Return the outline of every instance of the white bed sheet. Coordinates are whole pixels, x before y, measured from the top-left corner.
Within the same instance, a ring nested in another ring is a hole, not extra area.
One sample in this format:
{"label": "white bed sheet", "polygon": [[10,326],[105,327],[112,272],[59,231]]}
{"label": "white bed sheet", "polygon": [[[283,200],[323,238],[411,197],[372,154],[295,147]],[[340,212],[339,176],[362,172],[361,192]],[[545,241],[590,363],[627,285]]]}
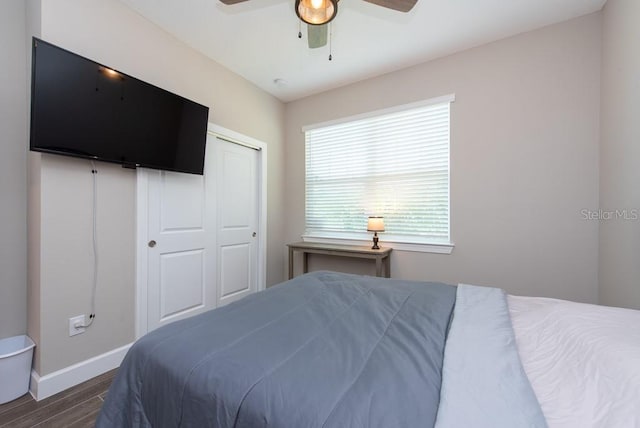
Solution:
{"label": "white bed sheet", "polygon": [[535,392],[550,428],[640,427],[640,311],[579,303],[546,298],[508,296],[508,303],[522,364]]}

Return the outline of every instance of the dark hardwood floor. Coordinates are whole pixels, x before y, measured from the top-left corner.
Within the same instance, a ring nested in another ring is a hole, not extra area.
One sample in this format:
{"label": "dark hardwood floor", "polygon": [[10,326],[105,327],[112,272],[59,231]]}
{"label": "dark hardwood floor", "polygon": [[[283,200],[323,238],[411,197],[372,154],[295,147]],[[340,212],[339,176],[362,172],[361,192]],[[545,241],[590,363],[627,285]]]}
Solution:
{"label": "dark hardwood floor", "polygon": [[19,428],[36,427],[40,428],[85,427],[94,427],[96,418],[115,374],[117,370],[113,370],[102,375],[45,399],[37,402],[28,394],[8,403],[0,405],[0,428]]}

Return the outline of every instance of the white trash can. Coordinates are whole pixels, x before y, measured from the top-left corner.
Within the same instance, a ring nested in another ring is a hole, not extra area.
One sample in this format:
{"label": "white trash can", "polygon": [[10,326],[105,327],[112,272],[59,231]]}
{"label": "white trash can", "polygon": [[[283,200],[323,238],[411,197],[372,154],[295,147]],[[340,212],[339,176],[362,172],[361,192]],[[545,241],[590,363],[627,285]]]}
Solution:
{"label": "white trash can", "polygon": [[28,392],[33,354],[34,343],[27,335],[21,335],[0,340],[0,405],[18,398]]}

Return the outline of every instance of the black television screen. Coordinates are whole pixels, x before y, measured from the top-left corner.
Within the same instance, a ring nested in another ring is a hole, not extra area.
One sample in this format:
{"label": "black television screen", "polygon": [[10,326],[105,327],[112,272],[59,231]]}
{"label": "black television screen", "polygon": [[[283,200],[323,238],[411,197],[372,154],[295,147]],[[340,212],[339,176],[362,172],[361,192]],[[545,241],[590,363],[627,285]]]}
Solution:
{"label": "black television screen", "polygon": [[38,39],[33,38],[30,150],[66,155],[117,163],[129,167],[139,166],[167,170],[199,174],[203,173],[208,114],[209,108]]}

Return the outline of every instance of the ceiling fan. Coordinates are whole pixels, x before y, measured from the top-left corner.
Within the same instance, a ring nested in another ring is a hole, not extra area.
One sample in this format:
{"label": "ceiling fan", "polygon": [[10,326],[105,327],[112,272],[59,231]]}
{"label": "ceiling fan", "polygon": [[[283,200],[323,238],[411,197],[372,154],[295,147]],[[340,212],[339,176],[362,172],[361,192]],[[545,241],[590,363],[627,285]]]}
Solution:
{"label": "ceiling fan", "polygon": [[[309,48],[317,48],[327,45],[328,23],[332,21],[337,14],[338,8],[338,0],[295,0],[295,10],[297,15],[301,21],[307,24],[307,35]],[[416,5],[417,0],[363,0],[365,1],[383,7],[401,12],[409,12]],[[226,5],[231,5],[243,2],[249,0],[219,0]]]}

